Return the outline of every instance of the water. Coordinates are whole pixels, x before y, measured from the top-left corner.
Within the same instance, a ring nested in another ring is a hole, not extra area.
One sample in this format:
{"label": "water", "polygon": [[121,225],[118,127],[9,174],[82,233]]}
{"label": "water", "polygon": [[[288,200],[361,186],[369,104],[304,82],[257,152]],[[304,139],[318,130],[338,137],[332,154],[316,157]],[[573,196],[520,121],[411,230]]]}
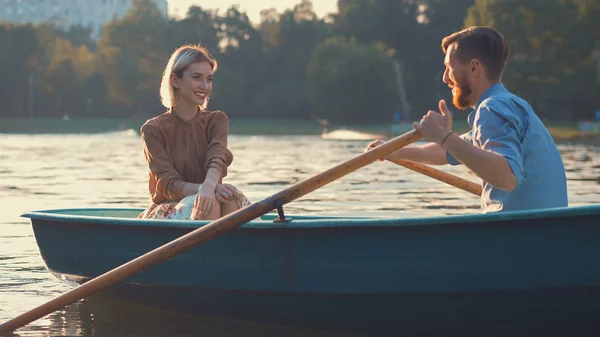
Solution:
{"label": "water", "polygon": [[[29,221],[18,216],[28,210],[80,207],[146,207],[148,203],[146,173],[141,140],[134,132],[87,135],[0,135],[0,277],[0,323],[44,303],[70,289],[48,274],[40,257]],[[476,196],[387,162],[375,162],[303,197],[285,206],[288,213],[373,215],[380,216],[412,216],[476,213],[479,209],[479,201]],[[189,317],[92,297],[79,302],[19,329],[18,336],[215,336],[341,336],[331,333]],[[310,136],[231,136],[230,147],[234,154],[234,160],[226,181],[237,186],[253,201],[260,200],[361,153],[368,141],[323,140]],[[600,203],[600,147],[567,144],[559,146],[566,165],[571,206]],[[463,167],[443,167],[446,171],[477,182],[475,176]]]}

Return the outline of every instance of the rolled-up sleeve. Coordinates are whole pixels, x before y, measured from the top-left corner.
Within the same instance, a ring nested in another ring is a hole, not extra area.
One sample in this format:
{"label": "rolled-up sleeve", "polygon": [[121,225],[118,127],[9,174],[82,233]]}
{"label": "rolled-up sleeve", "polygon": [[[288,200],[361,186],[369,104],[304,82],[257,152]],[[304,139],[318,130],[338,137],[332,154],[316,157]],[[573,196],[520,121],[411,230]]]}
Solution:
{"label": "rolled-up sleeve", "polygon": [[166,143],[159,126],[147,123],[142,126],[140,131],[144,146],[144,153],[150,172],[150,194],[153,202],[158,203],[165,201],[181,200],[184,197],[183,190],[185,183],[175,169],[166,149]]}
{"label": "rolled-up sleeve", "polygon": [[524,177],[523,158],[522,147],[520,139],[520,131],[517,125],[505,118],[501,112],[495,110],[493,106],[485,106],[480,108],[479,118],[476,124],[477,133],[475,136],[475,140],[480,148],[500,154],[505,158],[516,178],[516,183],[518,186]]}
{"label": "rolled-up sleeve", "polygon": [[229,119],[223,112],[217,111],[213,121],[210,126],[208,132],[209,139],[208,140],[208,146],[205,166],[206,172],[210,168],[216,168],[223,178],[227,175],[227,169],[233,160],[233,154],[227,147],[227,141],[229,130]]}
{"label": "rolled-up sleeve", "polygon": [[[463,164],[462,163],[453,157],[450,153],[446,151],[446,157],[449,164],[453,166],[459,165]],[[470,131],[461,135],[460,134],[460,138],[470,143],[472,143],[472,131]]]}

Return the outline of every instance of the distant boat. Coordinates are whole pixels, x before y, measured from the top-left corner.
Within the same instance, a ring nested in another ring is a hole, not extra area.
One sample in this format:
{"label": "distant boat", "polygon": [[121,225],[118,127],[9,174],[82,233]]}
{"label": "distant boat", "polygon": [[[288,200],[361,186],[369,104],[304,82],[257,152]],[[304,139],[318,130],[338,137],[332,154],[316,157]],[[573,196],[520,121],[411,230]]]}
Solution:
{"label": "distant boat", "polygon": [[405,133],[413,129],[412,123],[395,123],[391,124],[391,131],[393,135],[397,135]]}
{"label": "distant boat", "polygon": [[[342,216],[290,215],[291,222],[274,222],[275,214],[267,214],[103,290],[101,294],[145,305],[206,316],[282,325],[299,325],[369,334],[445,336],[452,330],[479,329],[478,336],[517,335],[548,336],[535,329],[565,330],[563,335],[582,335],[573,332],[597,323],[600,310],[600,205],[500,213],[412,218],[386,218]],[[31,212],[21,215],[30,219],[41,256],[49,271],[64,283],[76,286],[207,224],[208,221],[144,220],[135,218],[143,209],[93,209],[61,209]]]}
{"label": "distant boat", "polygon": [[596,133],[600,131],[600,121],[582,121],[578,123],[578,129],[583,132],[590,133]]}
{"label": "distant boat", "polygon": [[349,130],[343,129],[338,129],[328,132],[324,132],[320,135],[322,139],[331,140],[368,140],[383,139],[388,138],[383,135],[366,133],[358,131]]}

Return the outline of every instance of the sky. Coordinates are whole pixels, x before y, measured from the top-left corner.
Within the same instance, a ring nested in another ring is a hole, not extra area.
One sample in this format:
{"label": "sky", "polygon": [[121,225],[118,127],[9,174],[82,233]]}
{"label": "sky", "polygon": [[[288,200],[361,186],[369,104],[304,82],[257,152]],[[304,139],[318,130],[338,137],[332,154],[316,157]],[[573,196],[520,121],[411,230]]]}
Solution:
{"label": "sky", "polygon": [[[197,5],[203,8],[210,9],[219,9],[219,13],[223,13],[227,8],[234,4],[239,4],[240,10],[246,12],[250,20],[256,23],[260,23],[260,12],[262,9],[275,8],[280,13],[288,8],[292,8],[302,0],[168,0],[170,15],[176,15],[176,8],[178,8],[178,16],[183,17],[187,13],[187,9],[192,5]],[[313,9],[320,18],[328,13],[337,11],[337,0],[313,0]]]}

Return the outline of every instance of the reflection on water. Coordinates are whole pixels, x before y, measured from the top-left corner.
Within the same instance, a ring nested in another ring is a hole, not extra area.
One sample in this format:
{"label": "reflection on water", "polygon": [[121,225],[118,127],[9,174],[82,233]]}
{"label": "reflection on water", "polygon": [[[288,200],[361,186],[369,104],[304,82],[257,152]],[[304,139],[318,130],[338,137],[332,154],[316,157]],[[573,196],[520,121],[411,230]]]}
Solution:
{"label": "reflection on water", "polygon": [[[49,275],[38,252],[32,230],[27,220],[19,217],[22,212],[33,210],[78,207],[144,207],[148,204],[147,175],[140,138],[135,133],[124,132],[95,135],[0,135],[0,142],[0,284],[0,323],[39,305],[69,290],[66,286]],[[468,193],[387,162],[376,162],[308,194],[285,206],[288,213],[371,215],[412,217],[416,216],[476,213],[480,207],[478,198]],[[201,319],[93,298],[67,307],[64,311],[54,313],[19,330],[19,336],[179,336],[334,336],[330,334],[280,327],[271,327],[235,322]],[[368,140],[353,141],[327,140],[306,136],[234,136],[229,140],[235,159],[225,181],[239,186],[252,201],[259,200],[361,153]],[[600,202],[600,148],[581,145],[560,145],[566,168],[571,206],[593,204]],[[462,167],[443,167],[446,171],[477,182],[475,177]]]}
{"label": "reflection on water", "polygon": [[[342,334],[328,331],[259,324],[247,322],[205,318],[173,313],[104,298],[92,297],[71,305],[64,310],[48,315],[47,322],[57,334],[72,336],[111,336],[115,337],[150,336],[175,336],[179,337],[192,336],[228,337],[234,336],[257,337],[282,336],[347,337],[360,337],[360,335]],[[43,329],[39,327],[24,333],[19,332],[18,336],[23,336],[39,334]]]}

